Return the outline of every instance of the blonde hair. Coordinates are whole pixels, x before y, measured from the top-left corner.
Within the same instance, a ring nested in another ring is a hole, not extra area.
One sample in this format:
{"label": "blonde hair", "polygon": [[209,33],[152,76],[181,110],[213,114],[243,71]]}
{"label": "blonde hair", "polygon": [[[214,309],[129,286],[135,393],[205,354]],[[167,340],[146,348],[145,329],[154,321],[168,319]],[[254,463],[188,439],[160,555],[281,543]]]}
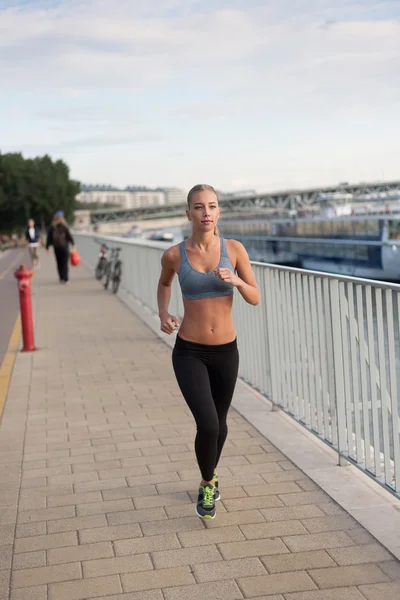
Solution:
{"label": "blonde hair", "polygon": [[66,222],[64,218],[60,215],[55,215],[53,219],[52,225],[55,227],[60,224],[66,226],[64,227],[68,227]]}
{"label": "blonde hair", "polygon": [[[218,203],[219,200],[218,195],[215,189],[211,186],[207,184],[198,184],[194,186],[193,186],[188,193],[187,198],[188,209],[190,209],[191,203],[192,200],[195,193],[203,191],[209,191],[215,194]],[[214,234],[218,236],[219,235],[219,231],[217,225],[214,230]]]}

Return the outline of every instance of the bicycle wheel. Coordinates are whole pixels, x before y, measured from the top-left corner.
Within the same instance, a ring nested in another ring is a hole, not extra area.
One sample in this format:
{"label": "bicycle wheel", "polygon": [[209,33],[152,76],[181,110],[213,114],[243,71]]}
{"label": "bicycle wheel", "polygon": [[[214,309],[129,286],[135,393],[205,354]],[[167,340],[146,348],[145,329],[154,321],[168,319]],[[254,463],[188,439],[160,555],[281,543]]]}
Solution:
{"label": "bicycle wheel", "polygon": [[121,265],[119,262],[115,267],[113,275],[112,288],[113,294],[117,293],[121,279],[122,273]]}
{"label": "bicycle wheel", "polygon": [[107,291],[111,276],[111,264],[108,264],[105,271],[105,276],[104,287]]}
{"label": "bicycle wheel", "polygon": [[104,262],[103,260],[99,260],[98,264],[97,264],[95,272],[95,276],[97,280],[101,280],[103,275],[104,267]]}

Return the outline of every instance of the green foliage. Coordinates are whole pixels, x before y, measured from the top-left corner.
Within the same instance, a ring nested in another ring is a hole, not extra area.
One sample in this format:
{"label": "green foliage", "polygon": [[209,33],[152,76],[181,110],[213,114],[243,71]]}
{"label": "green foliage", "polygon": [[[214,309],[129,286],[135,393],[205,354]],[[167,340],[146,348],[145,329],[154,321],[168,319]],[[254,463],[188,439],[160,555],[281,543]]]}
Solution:
{"label": "green foliage", "polygon": [[26,226],[29,218],[34,219],[37,225],[42,228],[47,228],[50,224],[54,215],[57,210],[63,210],[67,221],[71,221],[76,205],[75,196],[80,190],[80,183],[69,179],[69,167],[61,160],[54,161],[47,155],[30,159],[24,159],[21,153],[0,154],[0,232],[10,233],[23,230]]}

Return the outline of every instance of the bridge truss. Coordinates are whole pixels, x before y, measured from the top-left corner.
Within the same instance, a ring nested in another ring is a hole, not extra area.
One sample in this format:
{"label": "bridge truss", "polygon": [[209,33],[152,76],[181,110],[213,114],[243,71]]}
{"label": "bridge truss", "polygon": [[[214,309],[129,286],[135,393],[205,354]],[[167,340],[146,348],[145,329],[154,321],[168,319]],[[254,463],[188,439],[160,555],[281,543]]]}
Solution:
{"label": "bridge truss", "polygon": [[[343,184],[337,186],[314,188],[299,190],[293,190],[271,193],[263,193],[240,197],[234,195],[221,197],[219,201],[221,212],[230,212],[283,211],[298,211],[309,210],[322,204],[327,205],[335,205],[343,203],[370,202],[386,202],[400,198],[400,181],[381,183]],[[117,208],[91,210],[91,224],[128,221],[148,220],[183,216],[185,206],[180,203],[160,206],[127,209]]]}

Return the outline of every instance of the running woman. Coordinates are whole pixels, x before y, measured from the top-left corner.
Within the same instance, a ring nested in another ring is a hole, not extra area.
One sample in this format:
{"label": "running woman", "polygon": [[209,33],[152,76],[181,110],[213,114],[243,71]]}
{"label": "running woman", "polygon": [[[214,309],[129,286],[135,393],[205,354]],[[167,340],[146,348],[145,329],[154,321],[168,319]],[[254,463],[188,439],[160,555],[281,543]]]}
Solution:
{"label": "running woman", "polygon": [[[260,301],[260,294],[246,250],[240,242],[233,240],[226,240],[218,235],[217,223],[220,213],[217,193],[210,185],[195,185],[188,194],[186,215],[192,226],[192,234],[187,240],[166,250],[161,259],[162,268],[158,286],[157,295],[161,330],[170,335],[179,328],[172,356],[173,367],[178,384],[186,402],[194,417],[196,425],[195,451],[202,479],[200,484],[196,512],[200,518],[213,519],[216,513],[215,502],[220,499],[216,469],[227,435],[227,416],[236,384],[239,360],[235,328],[232,318],[233,293],[235,287],[247,303],[257,305]],[[178,275],[184,306],[184,316],[181,322],[168,312],[171,293],[171,284],[176,273]]]}

